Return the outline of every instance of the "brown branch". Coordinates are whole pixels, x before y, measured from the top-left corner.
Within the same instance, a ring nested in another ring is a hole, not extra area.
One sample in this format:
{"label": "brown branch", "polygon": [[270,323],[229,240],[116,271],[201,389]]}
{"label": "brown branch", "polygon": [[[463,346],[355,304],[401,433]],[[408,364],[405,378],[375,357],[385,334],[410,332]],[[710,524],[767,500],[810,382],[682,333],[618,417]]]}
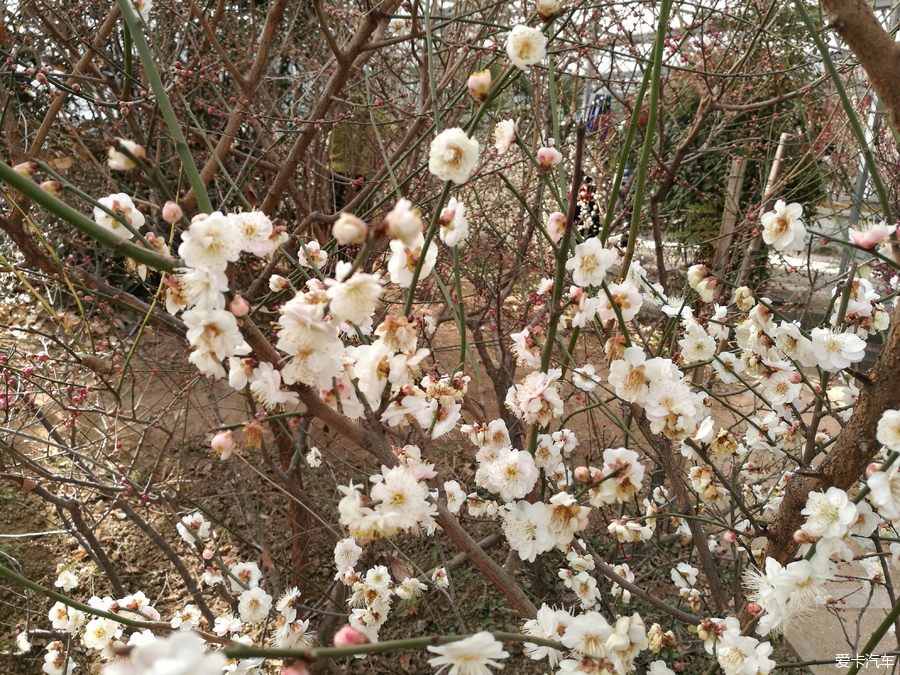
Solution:
{"label": "brown branch", "polygon": [[295,171],[300,161],[306,154],[320,126],[315,121],[323,119],[333,103],[333,99],[344,87],[352,71],[372,56],[374,52],[366,50],[369,40],[380,24],[384,22],[384,14],[392,12],[400,4],[400,0],[384,0],[377,8],[370,11],[363,17],[360,25],[350,43],[344,51],[345,59],[339,63],[309,116],[310,121],[301,131],[273,182],[261,206],[263,213],[272,214],[289,182],[293,179]]}
{"label": "brown branch", "polygon": [[900,129],[900,46],[882,26],[868,3],[864,0],[821,0],[821,6],[831,22],[831,26],[836,30],[853,52],[887,110],[891,121],[895,129]]}
{"label": "brown branch", "polygon": [[153,541],[173,564],[201,613],[211,627],[214,623],[215,617],[193,577],[179,556],[160,533],[135,511],[127,501],[121,498],[116,501],[116,505]]}
{"label": "brown branch", "polygon": [[207,41],[213,48],[225,67],[235,80],[242,92],[249,91],[248,82],[233,63],[217,38],[214,30],[205,16],[202,9],[192,0],[191,1],[191,8],[192,12],[200,24],[202,30]]}
{"label": "brown branch", "polygon": [[693,539],[695,548],[710,589],[713,609],[721,616],[728,603],[727,596],[716,564],[708,547],[707,537],[700,522],[696,518],[696,512],[685,484],[685,480],[676,464],[671,443],[665,438],[652,432],[643,411],[632,403],[631,410],[647,439],[652,439],[657,451],[658,461],[673,489],[680,511],[684,514]]}
{"label": "brown branch", "polygon": [[[287,0],[276,0],[270,8],[266,18],[266,23],[256,51],[256,56],[250,72],[245,80],[238,80],[241,99],[232,110],[213,153],[200,172],[201,181],[205,186],[211,180],[230,151],[232,143],[239,129],[244,116],[245,104],[252,101],[260,84],[262,75],[265,69],[278,24],[283,17],[287,4]],[[193,191],[189,191],[181,202],[182,206],[187,213],[196,209],[197,201]]]}

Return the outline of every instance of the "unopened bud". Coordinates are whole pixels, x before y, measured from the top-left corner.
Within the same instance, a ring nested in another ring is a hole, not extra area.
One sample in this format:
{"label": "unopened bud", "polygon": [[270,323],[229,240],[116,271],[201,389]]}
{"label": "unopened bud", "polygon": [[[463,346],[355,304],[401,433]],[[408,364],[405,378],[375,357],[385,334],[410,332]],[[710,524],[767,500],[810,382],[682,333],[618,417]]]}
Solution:
{"label": "unopened bud", "polygon": [[26,161],[12,167],[14,171],[31,180],[38,168],[37,164],[33,161]]}
{"label": "unopened bud", "polygon": [[290,282],[285,277],[278,275],[272,275],[269,280],[269,287],[271,291],[276,292],[287,290],[291,287]]}
{"label": "unopened bud", "polygon": [[867,468],[866,473],[867,477],[871,477],[871,476],[879,471],[879,465],[876,463],[870,463]]}
{"label": "unopened bud", "polygon": [[334,647],[341,648],[367,644],[370,642],[369,638],[355,627],[349,625],[345,625],[337,631],[333,639]]}
{"label": "unopened bud", "polygon": [[556,13],[559,9],[561,4],[561,0],[537,0],[536,5],[536,11],[543,21],[549,21]]}
{"label": "unopened bud", "polygon": [[546,225],[548,235],[554,243],[558,243],[564,234],[567,217],[563,212],[553,212],[548,218]]}
{"label": "unopened bud", "polygon": [[235,445],[232,430],[224,430],[215,434],[211,441],[211,448],[219,455],[221,459],[226,460],[230,457]]}
{"label": "unopened bud", "polygon": [[202,553],[202,558],[205,560],[211,560],[214,554],[212,550],[207,548]]}
{"label": "unopened bud", "polygon": [[163,220],[168,223],[173,225],[176,223],[181,221],[183,217],[183,210],[179,205],[171,201],[167,201],[163,206],[162,213]]}
{"label": "unopened bud", "polygon": [[582,483],[587,483],[591,482],[591,473],[589,468],[585,466],[578,466],[574,471],[574,476],[576,480]]}
{"label": "unopened bud", "polygon": [[554,147],[550,146],[540,148],[537,152],[536,157],[539,165],[542,170],[546,171],[559,164],[562,160],[562,154]]}
{"label": "unopened bud", "polygon": [[809,533],[804,530],[800,529],[795,531],[793,537],[796,543],[803,545],[812,543],[818,539],[813,537]]}
{"label": "unopened bud", "polygon": [[229,304],[229,310],[234,316],[239,318],[244,317],[249,313],[250,307],[249,302],[240,295],[236,295]]}
{"label": "unopened bud", "polygon": [[724,541],[728,543],[735,543],[738,537],[736,533],[732,531],[725,531],[722,536]]}
{"label": "unopened bud", "polygon": [[333,226],[332,233],[339,245],[360,244],[364,242],[368,236],[369,228],[367,224],[357,217],[349,213],[341,212]]}
{"label": "unopened bud", "polygon": [[468,79],[467,85],[471,95],[476,100],[480,102],[485,101],[488,97],[492,81],[492,76],[490,70],[484,70],[472,74]]}
{"label": "unopened bud", "polygon": [[40,187],[42,190],[55,197],[57,197],[61,195],[63,191],[63,184],[57,181],[49,180],[40,183]]}
{"label": "unopened bud", "polygon": [[754,602],[750,602],[747,606],[747,610],[750,614],[757,615],[762,611],[762,607],[758,603]]}

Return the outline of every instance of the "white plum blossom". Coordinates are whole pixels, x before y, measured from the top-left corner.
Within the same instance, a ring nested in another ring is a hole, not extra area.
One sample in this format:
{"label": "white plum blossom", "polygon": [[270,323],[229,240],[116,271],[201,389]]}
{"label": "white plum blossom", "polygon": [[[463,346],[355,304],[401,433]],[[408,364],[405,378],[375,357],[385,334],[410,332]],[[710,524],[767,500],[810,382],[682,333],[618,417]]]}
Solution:
{"label": "white plum blossom", "polygon": [[524,499],[506,505],[503,515],[503,530],[510,548],[518,553],[520,559],[534,562],[538,554],[548,551],[554,546],[555,538],[550,530],[551,513],[542,502],[530,503]]}
{"label": "white plum blossom", "polygon": [[679,589],[693,587],[696,583],[699,571],[698,569],[685,562],[680,562],[677,566],[670,571],[670,575],[673,582]]}
{"label": "white plum blossom", "polygon": [[[392,253],[388,263],[388,270],[390,274],[391,281],[405,288],[410,286],[413,280],[414,272],[422,254],[422,249],[425,244],[425,237],[420,233],[408,246],[401,240],[395,239],[390,242],[390,246]],[[419,280],[424,280],[431,272],[437,259],[438,249],[433,240],[429,245],[421,264]]]}
{"label": "white plum blossom", "polygon": [[586,392],[591,392],[596,388],[601,380],[596,373],[595,367],[591,364],[586,364],[580,368],[573,369],[572,382],[574,386]]}
{"label": "white plum blossom", "polygon": [[192,309],[185,312],[182,318],[188,329],[186,335],[192,349],[189,359],[201,373],[218,379],[225,377],[225,371],[221,364],[224,359],[235,355],[239,347],[244,343],[234,315],[226,310],[206,310]]}
{"label": "white plum blossom", "polygon": [[884,446],[894,451],[900,451],[900,410],[891,409],[884,412],[879,420],[877,427],[876,434],[877,441]]}
{"label": "white plum blossom", "polygon": [[778,251],[798,251],[803,249],[806,231],[801,219],[803,212],[802,205],[795,203],[788,205],[782,200],[778,200],[775,205],[774,210],[761,215],[760,223],[763,227],[762,236],[765,243],[772,246]]}
{"label": "white plum blossom", "polygon": [[627,281],[621,284],[611,284],[606,288],[606,292],[601,291],[598,295],[599,303],[597,309],[597,314],[602,321],[609,321],[618,319],[615,309],[617,307],[622,320],[626,322],[633,320],[638,313],[643,303],[639,290],[633,285]]}
{"label": "white plum blossom", "polygon": [[261,620],[266,617],[272,606],[273,601],[272,597],[259,587],[255,587],[245,591],[239,596],[238,609],[242,623],[250,623]]}
{"label": "white plum blossom", "polygon": [[717,347],[715,339],[709,335],[695,320],[691,319],[684,322],[685,332],[684,337],[677,342],[681,348],[683,361],[687,364],[711,360],[715,354]]}
{"label": "white plum blossom", "polygon": [[297,253],[297,262],[303,267],[315,267],[320,269],[326,264],[328,257],[328,252],[322,248],[319,242],[315,240],[310,240],[302,244]]}
{"label": "white plum blossom", "polygon": [[326,279],[325,283],[327,287],[326,295],[329,301],[329,313],[335,322],[347,322],[362,325],[371,319],[383,291],[379,275],[357,272],[346,278],[352,267],[350,262],[342,261],[337,264],[336,269],[335,279]]}
{"label": "white plum blossom", "polygon": [[182,242],[177,251],[187,267],[200,269],[210,272],[223,272],[229,262],[234,262],[239,258],[241,250],[241,238],[233,217],[217,211],[211,214],[201,214],[194,217],[188,230],[182,233]]}
{"label": "white plum blossom", "polygon": [[419,210],[406,198],[399,200],[392,210],[385,216],[382,227],[391,239],[398,239],[408,246],[413,245],[422,234],[423,224]]}
{"label": "white plum blossom", "polygon": [[490,481],[494,491],[506,502],[524,498],[534,487],[540,475],[533,456],[526,451],[521,451],[511,448],[506,448],[500,451],[489,467]]}
{"label": "white plum blossom", "polygon": [[60,588],[67,592],[72,590],[78,586],[79,582],[79,578],[77,574],[67,569],[62,569],[59,573],[54,585],[55,587]]}
{"label": "white plum blossom", "polygon": [[182,517],[180,522],[176,524],[176,528],[182,540],[189,544],[194,545],[198,542],[209,537],[211,533],[211,526],[200,511],[197,511],[192,514]]}
{"label": "white plum blossom", "polygon": [[454,247],[466,240],[469,235],[468,222],[465,215],[466,206],[455,198],[451,198],[446,206],[442,211],[439,220],[439,224],[440,228],[439,233],[441,240],[449,247]]}
{"label": "white plum blossom", "polygon": [[477,163],[479,151],[479,144],[477,140],[468,137],[462,128],[451,128],[443,131],[435,137],[430,146],[429,161],[429,171],[442,181],[451,181],[457,184],[462,184],[468,180]]}
{"label": "white plum blossom", "polygon": [[800,513],[807,517],[802,530],[815,537],[840,538],[844,536],[857,519],[857,507],[848,497],[845,491],[832,486],[824,493],[814,491],[809,493],[805,507]]}
{"label": "white plum blossom", "polygon": [[96,650],[102,650],[109,646],[112,640],[120,636],[122,632],[122,625],[111,619],[96,617],[88,622],[84,629],[81,640],[85,647]]}
{"label": "white plum blossom", "polygon": [[232,592],[240,592],[257,587],[262,575],[260,568],[255,562],[244,562],[234,565],[229,571],[229,579]]}
{"label": "white plum blossom", "polygon": [[[145,217],[137,208],[132,200],[127,194],[117,193],[98,199],[99,203],[128,222],[135,230],[139,230],[145,225]],[[112,217],[100,207],[94,207],[93,212],[94,219],[97,224],[124,240],[134,239],[134,234],[118,220]]]}
{"label": "white plum blossom", "polygon": [[498,155],[501,156],[505,154],[516,139],[516,125],[515,121],[511,119],[507,119],[499,122],[495,125],[492,137],[493,143]]}
{"label": "white plum blossom", "polygon": [[321,451],[318,447],[312,446],[305,456],[305,461],[310,468],[317,468],[321,466],[323,461]]}
{"label": "white plum blossom", "polygon": [[446,499],[447,509],[454,514],[458,514],[460,509],[466,498],[466,495],[457,481],[446,481],[443,486]]}
{"label": "white plum blossom", "polygon": [[836,333],[826,328],[815,328],[811,331],[812,351],[819,366],[824,370],[830,372],[835,372],[848,367],[852,364],[864,360],[866,344],[860,337],[850,333]]}
{"label": "white plum blossom", "polygon": [[166,278],[166,310],[173,314],[191,308],[202,310],[220,310],[225,308],[226,302],[224,293],[228,291],[228,280],[224,270],[211,271],[207,270],[190,268],[177,269],[178,274]]}
{"label": "white plum blossom", "polygon": [[204,642],[197,634],[176,632],[166,637],[135,646],[130,652],[127,660],[116,660],[104,666],[100,671],[101,675],[221,675],[227,659],[223,652],[207,651]]}
{"label": "white plum blossom", "polygon": [[297,405],[300,401],[297,393],[282,389],[281,374],[271,363],[262,362],[253,372],[249,379],[250,392],[266,409],[273,410],[282,405]]}
{"label": "white plum blossom", "polygon": [[276,240],[272,238],[275,230],[272,222],[262,211],[250,211],[234,214],[233,218],[234,226],[239,238],[239,245],[242,251],[248,252],[259,257],[265,257],[272,254],[277,246]]}
{"label": "white plum blossom", "polygon": [[[560,633],[572,620],[571,615],[562,610],[555,610],[543,603],[534,619],[526,621],[522,628],[522,632],[530,636],[557,641]],[[525,642],[525,653],[531,660],[541,660],[546,659],[551,668],[556,666],[563,654],[560,650],[549,647]]]}
{"label": "white plum blossom", "polygon": [[608,639],[612,636],[613,630],[605,618],[599,613],[595,611],[589,611],[576,616],[566,627],[563,635],[559,640],[562,644],[584,656],[599,659],[608,656],[606,645]]}
{"label": "white plum blossom", "polygon": [[888,469],[880,471],[876,471],[867,479],[867,484],[870,489],[868,497],[873,506],[878,509],[879,514],[887,520],[894,520],[900,518],[900,474],[898,474],[898,465],[895,461]]}
{"label": "white plum blossom", "polygon": [[553,243],[558,243],[564,234],[567,220],[566,214],[559,212],[554,212],[549,215],[545,225],[547,233]]}
{"label": "white plum blossom", "polygon": [[541,62],[546,55],[547,37],[538,29],[521,24],[514,27],[507,38],[506,51],[511,62],[521,70],[526,70],[531,66]]}
{"label": "white plum blossom", "polygon": [[111,170],[118,171],[126,171],[134,168],[138,165],[129,156],[119,150],[118,146],[122,147],[138,159],[142,160],[146,159],[146,150],[136,142],[121,138],[117,138],[117,145],[111,145],[108,149],[108,165]]}
{"label": "white plum blossom", "polygon": [[440,646],[428,646],[427,650],[439,656],[429,659],[429,665],[438,668],[437,673],[441,673],[446,671],[446,675],[491,675],[488,666],[502,670],[503,664],[499,661],[508,658],[509,653],[503,649],[503,645],[492,636],[490,632],[483,631],[464,639]]}
{"label": "white plum blossom", "polygon": [[563,411],[563,403],[559,395],[557,382],[561,374],[561,369],[550,369],[547,373],[535,372],[530,373],[521,384],[515,385],[508,390],[506,398],[506,404],[516,417],[523,419],[526,423],[547,426],[553,418],[561,415]]}
{"label": "white plum blossom", "polygon": [[198,607],[192,604],[186,604],[182,610],[176,613],[170,622],[171,628],[183,631],[189,631],[196,627],[200,624],[202,617],[201,613]]}
{"label": "white plum blossom", "polygon": [[567,261],[565,268],[572,271],[572,279],[574,284],[583,288],[590,286],[601,286],[609,267],[614,264],[617,259],[618,255],[615,251],[605,248],[598,238],[592,237],[575,246],[575,255]]}

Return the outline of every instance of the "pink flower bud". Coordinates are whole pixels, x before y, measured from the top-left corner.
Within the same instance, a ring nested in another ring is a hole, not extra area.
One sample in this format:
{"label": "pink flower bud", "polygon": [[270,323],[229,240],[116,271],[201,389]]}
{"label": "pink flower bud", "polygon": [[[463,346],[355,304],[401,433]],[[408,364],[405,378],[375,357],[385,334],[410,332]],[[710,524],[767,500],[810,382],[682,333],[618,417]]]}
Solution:
{"label": "pink flower bud", "polygon": [[880,223],[864,230],[850,229],[850,235],[853,243],[862,248],[867,249],[872,249],[893,234],[896,230],[898,226],[888,226],[884,223]]}
{"label": "pink flower bud", "polygon": [[214,554],[212,550],[207,548],[203,550],[202,554],[202,558],[205,560],[210,560],[213,556]]}
{"label": "pink flower bud", "polygon": [[488,97],[492,81],[491,70],[485,70],[479,72],[473,73],[468,79],[467,85],[470,92],[474,99],[480,102],[485,101]]}
{"label": "pink flower bud", "polygon": [[802,545],[812,543],[818,539],[813,537],[809,533],[804,530],[800,529],[795,531],[793,537],[795,542]]}
{"label": "pink flower bud", "polygon": [[867,468],[866,473],[867,477],[871,477],[871,476],[879,471],[879,465],[876,463],[870,463]]}
{"label": "pink flower bud", "polygon": [[32,179],[38,168],[37,164],[33,161],[27,161],[11,167],[15,171],[27,179]]}
{"label": "pink flower bud", "polygon": [[287,290],[291,287],[290,282],[285,277],[278,275],[272,275],[269,280],[269,287],[273,292],[277,292]]}
{"label": "pink flower bud", "polygon": [[221,459],[226,460],[230,457],[235,445],[232,430],[224,430],[215,434],[211,441],[211,447],[219,455]]}
{"label": "pink flower bud", "polygon": [[164,205],[162,211],[162,216],[165,222],[170,224],[174,224],[181,221],[183,217],[183,210],[179,205],[171,201],[167,201]]}
{"label": "pink flower bud", "polygon": [[791,383],[794,384],[800,384],[802,381],[802,376],[798,373],[791,373],[788,378]]}
{"label": "pink flower bud", "polygon": [[578,466],[574,471],[574,476],[576,480],[582,483],[587,483],[591,482],[591,473],[588,467],[584,466]]}
{"label": "pink flower bud", "polygon": [[757,615],[762,611],[762,607],[758,603],[754,602],[750,602],[747,606],[747,609],[750,614]]}
{"label": "pink flower bud", "polygon": [[234,316],[239,318],[245,316],[249,313],[250,307],[249,302],[240,295],[236,295],[229,304],[229,310]]}
{"label": "pink flower bud", "polygon": [[369,638],[363,633],[351,625],[345,625],[338,630],[333,639],[334,647],[341,648],[367,644],[370,642]]}
{"label": "pink flower bud", "polygon": [[564,234],[566,221],[566,215],[561,212],[555,212],[550,214],[547,221],[546,226],[548,234],[554,243],[558,243]]}
{"label": "pink flower bud", "polygon": [[39,186],[42,190],[55,197],[57,197],[61,195],[63,191],[63,184],[57,181],[50,180],[41,182]]}
{"label": "pink flower bud", "polygon": [[309,675],[308,662],[301,660],[299,660],[282,670],[281,675]]}
{"label": "pink flower bud", "polygon": [[736,533],[732,531],[726,531],[722,536],[723,540],[728,543],[735,543],[738,537]]}
{"label": "pink flower bud", "polygon": [[539,165],[542,170],[546,171],[559,164],[562,160],[562,154],[554,147],[550,146],[540,148],[537,153],[537,160]]}

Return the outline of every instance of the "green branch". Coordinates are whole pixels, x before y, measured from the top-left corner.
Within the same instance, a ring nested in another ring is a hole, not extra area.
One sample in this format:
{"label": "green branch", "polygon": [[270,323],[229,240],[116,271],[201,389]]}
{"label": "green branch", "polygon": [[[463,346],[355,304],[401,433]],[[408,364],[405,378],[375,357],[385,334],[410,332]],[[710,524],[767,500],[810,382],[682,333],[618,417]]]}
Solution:
{"label": "green branch", "polygon": [[140,246],[122,239],[93,220],[45,191],[35,182],[21,175],[8,165],[0,161],[0,181],[4,182],[53,214],[95,240],[139,263],[160,271],[174,272],[177,266],[177,259],[161,255],[155,251]]}

